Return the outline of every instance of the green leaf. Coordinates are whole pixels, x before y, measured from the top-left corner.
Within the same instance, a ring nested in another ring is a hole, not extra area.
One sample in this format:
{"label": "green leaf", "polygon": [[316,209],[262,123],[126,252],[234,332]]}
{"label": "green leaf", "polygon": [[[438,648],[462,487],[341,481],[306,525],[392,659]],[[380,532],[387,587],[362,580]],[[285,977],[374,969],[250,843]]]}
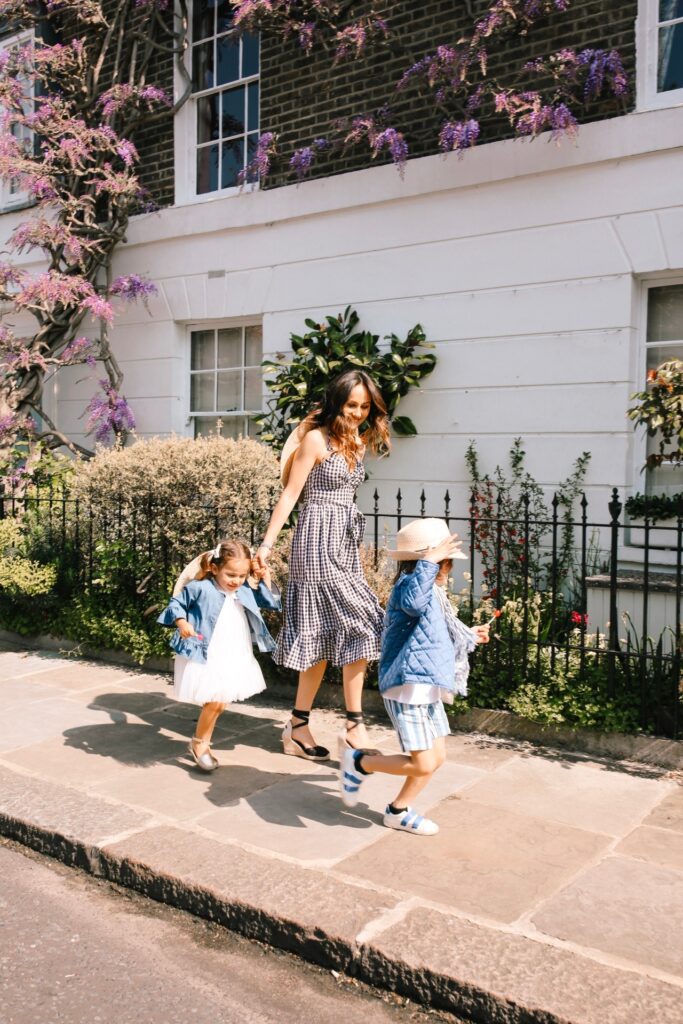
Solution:
{"label": "green leaf", "polygon": [[417,435],[417,430],[413,422],[409,417],[403,416],[397,416],[390,422],[395,433],[399,436],[405,437]]}

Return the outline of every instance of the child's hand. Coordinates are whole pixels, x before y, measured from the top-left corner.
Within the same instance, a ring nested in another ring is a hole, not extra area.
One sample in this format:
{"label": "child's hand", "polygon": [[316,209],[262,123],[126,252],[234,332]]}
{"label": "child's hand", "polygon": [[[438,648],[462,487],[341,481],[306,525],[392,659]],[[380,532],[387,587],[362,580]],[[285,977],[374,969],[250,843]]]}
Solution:
{"label": "child's hand", "polygon": [[490,627],[488,623],[483,625],[477,625],[472,628],[477,637],[477,644],[487,644],[490,640]]}
{"label": "child's hand", "polygon": [[435,547],[429,550],[422,556],[425,560],[437,563],[457,557],[459,557],[462,543],[459,539],[457,534],[454,533]]}
{"label": "child's hand", "polygon": [[177,619],[175,623],[181,637],[185,639],[193,637],[197,637],[197,633],[189,622],[185,619]]}

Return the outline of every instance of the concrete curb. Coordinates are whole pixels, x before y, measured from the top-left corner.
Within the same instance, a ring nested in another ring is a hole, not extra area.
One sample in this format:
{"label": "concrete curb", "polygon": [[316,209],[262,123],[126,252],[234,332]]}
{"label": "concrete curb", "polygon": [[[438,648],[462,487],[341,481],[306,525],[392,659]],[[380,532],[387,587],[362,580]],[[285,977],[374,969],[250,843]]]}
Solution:
{"label": "concrete curb", "polygon": [[330,934],[320,928],[306,928],[295,921],[271,914],[256,906],[226,899],[208,887],[190,883],[176,876],[157,872],[149,865],[130,857],[120,856],[105,846],[91,846],[77,839],[0,812],[0,834],[44,855],[162,903],[214,922],[249,939],[256,940],[294,954],[307,961],[331,970],[336,970],[376,987],[406,996],[420,1004],[444,1010],[482,1024],[568,1024],[567,1020],[543,1009],[526,1008],[498,995],[422,968],[416,970],[405,962],[388,957],[370,944],[361,945]]}
{"label": "concrete curb", "polygon": [[[540,982],[538,999],[522,985],[520,1000],[503,995],[505,988],[492,979],[489,987],[473,982],[471,965],[463,966],[461,978],[438,971],[438,958],[415,950],[412,941],[405,948],[405,957],[382,950],[383,934],[377,942],[359,943],[352,937],[298,921],[285,914],[272,913],[248,901],[228,898],[213,887],[158,869],[144,861],[116,850],[124,843],[92,845],[54,829],[44,827],[0,811],[0,833],[36,851],[152,899],[216,923],[243,936],[289,952],[326,969],[339,971],[377,988],[406,996],[420,1005],[447,1011],[474,1024],[593,1024],[593,1014],[575,1016],[564,1007],[558,1013],[547,1005],[550,1001]],[[597,992],[613,992],[618,981],[628,990],[625,999],[646,1000],[656,994],[657,983],[644,979],[635,980],[622,972],[595,964],[587,965],[573,954],[540,948],[534,954],[562,959],[560,966],[565,982],[575,988],[586,978],[589,987]],[[681,990],[671,989],[661,1007],[663,1024],[674,1021],[678,1010]],[[615,1007],[610,995],[599,1019],[607,1024],[631,1024],[631,1018],[620,1015],[624,1007]],[[307,868],[295,869],[303,877],[311,873]],[[489,956],[495,961],[497,952],[494,948]],[[523,958],[527,950],[519,949]]]}
{"label": "concrete curb", "polygon": [[[451,724],[456,731],[475,732],[496,737],[525,741],[534,744],[568,750],[593,756],[636,762],[675,771],[683,770],[683,741],[640,734],[602,733],[590,729],[559,725],[544,725],[503,710],[472,708],[463,713],[451,716]],[[19,634],[0,629],[0,640],[34,650],[64,651],[93,659],[152,672],[173,672],[173,658],[153,658],[141,667],[127,652],[100,649],[50,636],[23,637]],[[318,706],[340,710],[343,706],[340,687],[324,683],[319,693]],[[293,688],[276,681],[268,681],[268,696],[288,701],[293,699]],[[364,703],[366,711],[385,713],[382,698],[376,690],[365,690]]]}

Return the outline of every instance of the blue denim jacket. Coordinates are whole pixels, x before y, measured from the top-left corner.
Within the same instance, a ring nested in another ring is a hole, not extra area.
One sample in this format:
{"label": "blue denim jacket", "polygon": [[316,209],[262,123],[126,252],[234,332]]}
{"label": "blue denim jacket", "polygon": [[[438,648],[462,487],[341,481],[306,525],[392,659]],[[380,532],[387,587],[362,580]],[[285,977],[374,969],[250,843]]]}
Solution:
{"label": "blue denim jacket", "polygon": [[[182,638],[177,627],[171,637],[170,645],[174,652],[196,662],[206,662],[208,648],[215,625],[227,595],[216,586],[212,579],[194,580],[184,587],[180,594],[172,599],[156,621],[162,625],[172,627],[179,618],[185,618],[202,637]],[[269,632],[261,615],[260,608],[281,609],[281,600],[277,587],[271,592],[261,580],[257,590],[244,583],[237,592],[237,598],[244,608],[252,639],[260,651],[269,652],[275,648],[275,642]]]}
{"label": "blue denim jacket", "polygon": [[457,656],[474,648],[476,641],[475,632],[459,622],[457,642],[452,639],[435,588],[435,582],[439,569],[438,564],[420,559],[412,572],[401,575],[394,586],[387,606],[379,666],[379,691],[383,692],[406,683],[415,684],[435,685],[450,692],[456,690],[455,663]]}

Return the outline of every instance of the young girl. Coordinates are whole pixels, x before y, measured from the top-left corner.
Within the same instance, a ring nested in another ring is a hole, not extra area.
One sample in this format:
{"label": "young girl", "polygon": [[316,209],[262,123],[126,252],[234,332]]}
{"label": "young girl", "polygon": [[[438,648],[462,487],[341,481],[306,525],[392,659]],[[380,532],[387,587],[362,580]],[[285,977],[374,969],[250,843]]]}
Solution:
{"label": "young girl", "polygon": [[489,625],[467,628],[455,615],[445,591],[453,559],[466,557],[459,552],[460,543],[442,520],[424,518],[407,524],[397,535],[398,550],[388,553],[399,562],[397,578],[388,603],[379,668],[379,688],[404,754],[386,755],[371,751],[346,749],[340,760],[340,789],[344,805],[351,807],[357,803],[361,786],[368,774],[378,772],[407,777],[394,801],[387,806],[383,821],[385,826],[417,835],[435,835],[439,830],[436,823],[419,815],[410,805],[445,759],[445,738],[450,732],[443,701],[452,703],[454,693],[465,694],[469,666],[467,657],[477,644],[489,642]]}
{"label": "young girl", "polygon": [[[247,578],[253,569],[250,548],[241,540],[222,540],[213,551],[200,556],[198,576],[175,594],[157,621],[163,625],[176,627],[169,644],[176,653],[174,671],[174,695],[177,700],[203,706],[188,750],[196,765],[208,773],[218,768],[218,760],[211,754],[210,743],[214,728],[227,703],[244,700],[266,687],[260,667],[253,654],[252,644],[256,643],[260,651],[273,651],[275,644],[266,627],[259,608],[281,608],[278,590],[272,587],[270,571],[259,567],[253,571],[259,581],[256,589],[249,585]],[[180,580],[186,579],[187,569]]]}

